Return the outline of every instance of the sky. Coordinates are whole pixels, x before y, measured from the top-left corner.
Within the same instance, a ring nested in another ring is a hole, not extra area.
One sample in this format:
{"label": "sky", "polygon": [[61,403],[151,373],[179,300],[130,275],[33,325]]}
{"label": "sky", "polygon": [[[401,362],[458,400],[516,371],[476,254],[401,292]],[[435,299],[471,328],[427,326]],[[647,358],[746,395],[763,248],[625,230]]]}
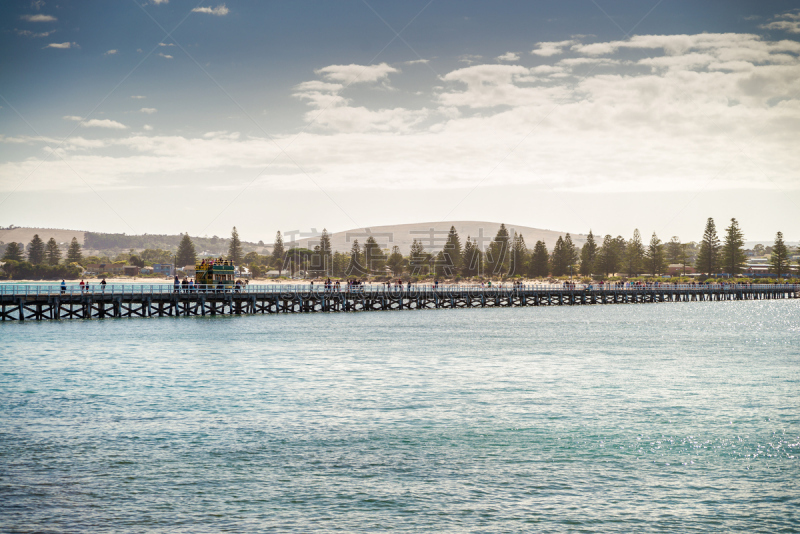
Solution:
{"label": "sky", "polygon": [[0,224],[112,232],[227,236],[234,225],[245,240],[271,242],[276,231],[351,228],[441,220],[479,220],[574,232],[630,236],[636,227],[644,234],[699,241],[707,218],[712,216],[721,230],[737,217],[747,240],[770,240],[779,229],[789,241],[800,240],[800,11],[791,1],[585,0],[481,2],[468,0],[324,1],[35,0],[1,3],[0,14]]}

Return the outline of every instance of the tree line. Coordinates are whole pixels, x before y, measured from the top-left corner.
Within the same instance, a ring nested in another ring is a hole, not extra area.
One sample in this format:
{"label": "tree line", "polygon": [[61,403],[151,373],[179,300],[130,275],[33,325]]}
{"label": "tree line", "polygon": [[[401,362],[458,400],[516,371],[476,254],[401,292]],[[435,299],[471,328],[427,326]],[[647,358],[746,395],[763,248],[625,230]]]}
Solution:
{"label": "tree line", "polygon": [[[231,237],[228,258],[249,266],[256,276],[268,268],[289,272],[293,277],[299,270],[311,276],[362,277],[373,275],[457,277],[502,277],[519,276],[531,278],[560,277],[570,275],[599,278],[620,274],[630,277],[644,275],[655,277],[667,272],[669,265],[680,265],[684,274],[689,267],[708,276],[723,274],[739,277],[747,268],[743,233],[736,218],[731,219],[723,238],[719,238],[713,218],[708,218],[701,242],[682,242],[677,236],[664,243],[654,231],[648,242],[643,241],[637,228],[629,239],[607,235],[597,240],[590,229],[585,245],[578,249],[569,233],[559,237],[551,251],[541,239],[529,250],[522,235],[515,232],[511,235],[503,223],[485,250],[481,250],[476,239],[467,236],[463,244],[455,228],[451,227],[441,251],[426,251],[422,241],[414,240],[408,255],[403,255],[396,245],[389,251],[381,248],[372,235],[362,244],[355,239],[348,252],[332,251],[329,233],[324,229],[314,249],[295,247],[286,250],[280,231],[276,236],[271,255],[243,254],[235,227]],[[778,232],[770,249],[771,271],[779,277],[791,273],[790,251],[784,242],[782,233]]]}
{"label": "tree line", "polygon": [[[645,275],[655,277],[666,272],[670,264],[682,266],[684,275],[689,266],[708,276],[720,274],[739,276],[747,269],[743,231],[734,217],[720,240],[713,218],[708,218],[701,241],[685,243],[676,237],[665,243],[654,233],[646,244],[637,228],[629,239],[608,234],[599,240],[590,229],[585,245],[578,249],[569,233],[559,237],[551,251],[541,239],[529,250],[522,235],[515,232],[510,234],[504,223],[483,251],[476,240],[468,235],[463,243],[455,228],[451,227],[444,245],[438,252],[426,251],[422,241],[414,240],[408,255],[403,255],[396,245],[389,251],[381,248],[373,236],[369,236],[363,244],[356,239],[348,252],[333,251],[329,234],[325,228],[313,249],[297,247],[286,249],[280,231],[276,236],[271,254],[245,253],[237,229],[233,227],[226,257],[237,265],[247,265],[257,278],[269,269],[277,270],[279,275],[286,271],[293,276],[299,271],[311,276],[357,277],[380,276],[433,276],[446,278],[465,277],[520,277],[536,278],[576,276],[600,278],[620,274],[630,277]],[[15,242],[7,245],[2,260],[56,269],[61,263],[61,250],[53,238],[46,243],[35,234],[27,248],[27,258],[23,247]],[[117,260],[142,267],[147,263],[174,263],[178,267],[197,264],[197,254],[194,243],[188,234],[182,234],[176,254],[158,249],[120,255]],[[769,247],[771,272],[780,277],[791,272],[790,248],[785,244],[782,232],[777,232],[773,245]],[[65,265],[85,265],[101,258],[84,258],[78,240],[73,238],[68,250]]]}

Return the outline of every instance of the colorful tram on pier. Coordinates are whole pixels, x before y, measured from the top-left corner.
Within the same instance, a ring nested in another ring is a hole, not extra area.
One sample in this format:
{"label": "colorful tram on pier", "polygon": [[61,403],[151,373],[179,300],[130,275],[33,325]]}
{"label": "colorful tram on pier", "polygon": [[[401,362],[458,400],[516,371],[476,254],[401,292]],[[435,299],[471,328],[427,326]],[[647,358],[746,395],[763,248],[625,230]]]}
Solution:
{"label": "colorful tram on pier", "polygon": [[219,289],[233,288],[235,283],[235,267],[233,261],[223,260],[204,260],[196,265],[196,272],[195,279],[196,283],[203,287]]}

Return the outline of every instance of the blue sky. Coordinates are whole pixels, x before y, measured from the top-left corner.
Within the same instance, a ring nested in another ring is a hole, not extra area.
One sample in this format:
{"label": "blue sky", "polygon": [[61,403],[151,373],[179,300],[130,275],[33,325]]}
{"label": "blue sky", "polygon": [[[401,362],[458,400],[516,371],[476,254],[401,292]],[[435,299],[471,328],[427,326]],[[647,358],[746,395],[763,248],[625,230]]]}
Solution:
{"label": "blue sky", "polygon": [[136,233],[226,234],[234,224],[247,239],[269,241],[276,230],[353,227],[435,220],[501,220],[515,224],[571,231],[629,235],[636,226],[643,232],[698,240],[706,217],[740,220],[748,239],[768,239],[778,229],[795,240],[799,183],[796,143],[800,121],[800,13],[793,2],[566,1],[552,2],[347,2],[136,2],[12,2],[0,6],[0,203],[0,223]]}

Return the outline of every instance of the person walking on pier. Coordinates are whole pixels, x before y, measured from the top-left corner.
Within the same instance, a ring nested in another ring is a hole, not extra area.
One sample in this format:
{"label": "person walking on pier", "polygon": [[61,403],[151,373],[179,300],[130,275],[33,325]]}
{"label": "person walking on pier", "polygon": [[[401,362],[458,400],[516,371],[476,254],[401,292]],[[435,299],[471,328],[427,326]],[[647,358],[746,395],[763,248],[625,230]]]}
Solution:
{"label": "person walking on pier", "polygon": [[81,279],[80,284],[79,283],[81,293],[83,293],[85,288],[85,284],[83,279]]}
{"label": "person walking on pier", "polygon": [[179,293],[180,287],[180,282],[178,277],[177,274],[174,278],[174,282],[173,283],[174,287],[174,291],[175,293]]}
{"label": "person walking on pier", "polygon": [[62,279],[61,286],[61,294],[65,294],[66,292],[66,283],[64,279]]}
{"label": "person walking on pier", "polygon": [[101,291],[104,292],[105,288],[105,287],[107,283],[105,279],[106,278],[103,278],[100,283],[101,287]]}

